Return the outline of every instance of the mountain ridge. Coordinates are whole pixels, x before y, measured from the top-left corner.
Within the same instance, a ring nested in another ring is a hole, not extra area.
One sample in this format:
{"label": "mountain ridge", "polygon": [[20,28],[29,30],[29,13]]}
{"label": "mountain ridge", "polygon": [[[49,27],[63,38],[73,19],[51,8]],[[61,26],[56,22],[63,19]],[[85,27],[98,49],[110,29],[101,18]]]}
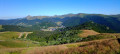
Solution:
{"label": "mountain ridge", "polygon": [[26,27],[30,27],[34,25],[38,25],[36,24],[41,23],[46,24],[42,22],[46,22],[56,24],[56,22],[62,22],[62,25],[67,27],[72,26],[74,26],[82,24],[89,21],[93,21],[93,22],[107,26],[114,30],[118,31],[119,33],[120,31],[120,14],[116,15],[111,15],[97,14],[91,14],[80,13],[76,14],[67,14],[63,15],[49,16],[30,16],[30,15],[26,17],[19,19],[5,20],[0,20],[0,25],[17,25]]}

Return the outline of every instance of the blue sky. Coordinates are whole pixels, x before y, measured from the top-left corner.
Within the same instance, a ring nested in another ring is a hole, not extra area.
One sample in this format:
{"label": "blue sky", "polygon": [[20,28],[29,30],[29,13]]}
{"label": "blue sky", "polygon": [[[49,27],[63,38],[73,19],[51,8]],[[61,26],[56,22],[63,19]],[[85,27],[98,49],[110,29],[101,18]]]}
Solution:
{"label": "blue sky", "polygon": [[56,15],[61,15],[71,13],[75,13],[73,14],[80,13],[89,13],[104,14],[120,14],[120,0],[0,0],[0,19],[8,19],[19,18],[24,17],[28,15],[35,16],[40,16],[47,15],[51,16]]}

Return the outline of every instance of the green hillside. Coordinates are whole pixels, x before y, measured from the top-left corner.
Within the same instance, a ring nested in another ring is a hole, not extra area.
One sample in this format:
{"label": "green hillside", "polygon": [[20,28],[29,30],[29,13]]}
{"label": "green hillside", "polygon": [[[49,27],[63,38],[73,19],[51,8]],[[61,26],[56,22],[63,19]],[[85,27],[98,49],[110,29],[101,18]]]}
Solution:
{"label": "green hillside", "polygon": [[83,24],[71,27],[67,27],[64,29],[62,30],[82,30],[80,29],[85,30],[93,30],[100,33],[114,33],[115,31],[108,27],[104,25],[98,24],[92,21],[84,23]]}
{"label": "green hillside", "polygon": [[[56,45],[61,44],[72,43],[82,41],[88,40],[88,39],[87,40],[85,36],[85,38],[80,37],[77,35],[83,32],[80,30],[93,30],[100,33],[113,33],[114,31],[109,28],[109,27],[95,23],[91,21],[89,22],[87,22],[77,26],[71,27],[67,27],[63,29],[58,30],[57,32],[55,31],[57,33],[52,32],[54,33],[50,32],[41,32],[43,31],[40,32],[36,31],[38,32],[33,32],[33,33],[28,35],[28,39],[36,41],[39,41],[41,43],[39,44],[46,45]],[[93,37],[87,37],[87,38],[90,38],[91,41],[91,38],[96,39],[100,39],[105,37],[101,36],[97,36],[99,37],[95,36]]]}
{"label": "green hillside", "polygon": [[29,47],[27,46],[31,47],[36,46],[41,46],[39,44],[35,44],[36,42],[30,40],[24,39],[20,38],[22,39],[18,38],[20,34],[20,32],[0,32],[0,48],[5,48],[3,47],[8,48],[12,48],[25,47]]}
{"label": "green hillside", "polygon": [[0,40],[9,40],[18,38],[19,34],[19,32],[0,32]]}
{"label": "green hillside", "polygon": [[26,31],[30,31],[30,29],[25,27],[12,25],[2,25],[2,29],[0,30],[1,32],[6,31],[21,31],[19,32]]}

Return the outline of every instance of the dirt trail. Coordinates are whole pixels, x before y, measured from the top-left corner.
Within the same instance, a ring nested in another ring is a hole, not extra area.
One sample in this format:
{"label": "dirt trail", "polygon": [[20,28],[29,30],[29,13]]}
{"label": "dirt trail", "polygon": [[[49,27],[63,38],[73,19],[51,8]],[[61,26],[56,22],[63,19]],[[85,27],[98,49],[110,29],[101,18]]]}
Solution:
{"label": "dirt trail", "polygon": [[21,32],[19,36],[17,37],[20,38],[23,36],[24,32]]}
{"label": "dirt trail", "polygon": [[27,38],[28,34],[33,33],[31,32],[21,32],[19,36],[17,37],[20,38],[25,34],[24,38]]}
{"label": "dirt trail", "polygon": [[23,38],[27,38],[28,34],[33,33],[31,32],[25,32],[25,37]]}
{"label": "dirt trail", "polygon": [[92,30],[81,30],[84,32],[81,34],[82,33],[78,34],[80,37],[86,37],[90,35],[94,35],[101,34]]}

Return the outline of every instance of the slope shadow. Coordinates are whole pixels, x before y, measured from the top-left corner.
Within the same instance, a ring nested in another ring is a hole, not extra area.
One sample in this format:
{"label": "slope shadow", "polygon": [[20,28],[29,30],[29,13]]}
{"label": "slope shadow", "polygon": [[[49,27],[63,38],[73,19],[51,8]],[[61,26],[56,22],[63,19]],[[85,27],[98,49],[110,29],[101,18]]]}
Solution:
{"label": "slope shadow", "polygon": [[120,38],[117,38],[117,40],[120,44]]}

